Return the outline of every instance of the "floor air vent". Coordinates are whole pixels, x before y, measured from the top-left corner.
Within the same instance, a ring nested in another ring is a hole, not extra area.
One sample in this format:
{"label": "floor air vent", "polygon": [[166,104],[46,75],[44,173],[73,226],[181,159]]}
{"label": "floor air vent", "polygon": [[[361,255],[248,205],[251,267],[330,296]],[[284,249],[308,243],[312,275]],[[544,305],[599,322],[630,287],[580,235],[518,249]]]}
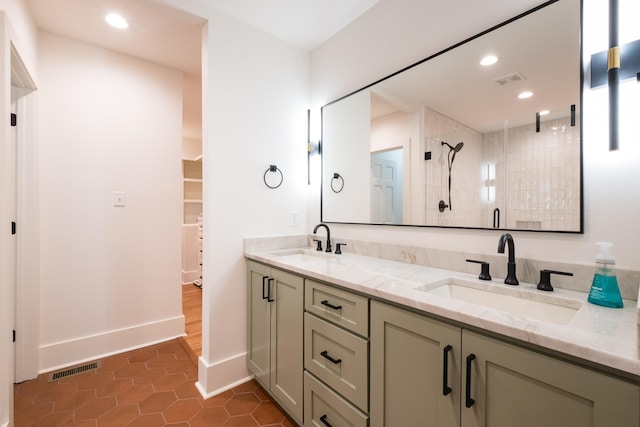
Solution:
{"label": "floor air vent", "polygon": [[66,369],[55,372],[49,375],[49,382],[57,381],[59,379],[93,370],[100,368],[101,364],[99,360],[98,362],[93,362],[71,368]]}

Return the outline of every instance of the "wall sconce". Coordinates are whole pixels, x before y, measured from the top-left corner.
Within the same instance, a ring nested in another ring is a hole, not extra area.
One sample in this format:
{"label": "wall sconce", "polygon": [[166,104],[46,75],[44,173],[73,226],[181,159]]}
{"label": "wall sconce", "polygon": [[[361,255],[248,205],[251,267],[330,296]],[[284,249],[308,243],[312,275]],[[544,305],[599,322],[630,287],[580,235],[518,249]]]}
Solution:
{"label": "wall sconce", "polygon": [[594,89],[608,84],[609,92],[609,150],[613,151],[619,149],[619,81],[637,77],[640,66],[640,39],[619,47],[618,35],[619,17],[619,0],[609,0],[609,50],[591,55],[591,88]]}
{"label": "wall sconce", "polygon": [[308,185],[312,184],[311,183],[311,156],[315,154],[321,154],[321,148],[320,141],[311,141],[311,111],[309,108],[307,111],[307,161],[308,181]]}

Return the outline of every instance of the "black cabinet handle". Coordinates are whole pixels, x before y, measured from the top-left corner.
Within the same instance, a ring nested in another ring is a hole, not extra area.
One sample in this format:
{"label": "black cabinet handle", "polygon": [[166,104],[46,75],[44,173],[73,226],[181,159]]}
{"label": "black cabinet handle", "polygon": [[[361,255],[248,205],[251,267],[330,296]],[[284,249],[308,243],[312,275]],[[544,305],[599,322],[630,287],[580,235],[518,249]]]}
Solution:
{"label": "black cabinet handle", "polygon": [[335,364],[339,364],[341,363],[341,359],[335,359],[330,356],[329,356],[327,351],[324,351],[320,353],[323,357]]}
{"label": "black cabinet handle", "polygon": [[268,302],[272,302],[275,300],[271,298],[271,292],[272,286],[271,286],[274,280],[274,279],[269,277],[267,283],[268,281],[267,288],[267,300]]}
{"label": "black cabinet handle", "polygon": [[336,310],[340,310],[342,309],[342,305],[338,306],[333,305],[326,300],[323,300],[322,302],[321,300],[321,304],[326,306],[332,309]]}
{"label": "black cabinet handle", "polygon": [[320,421],[326,426],[329,427],[333,427],[327,420],[326,422],[327,416],[328,415],[324,415],[320,417]]}
{"label": "black cabinet handle", "polygon": [[451,344],[444,347],[443,354],[443,395],[446,396],[452,392],[452,388],[448,386],[448,355],[452,348]]}
{"label": "black cabinet handle", "polygon": [[471,369],[472,363],[476,358],[475,354],[469,354],[466,359],[466,393],[465,400],[466,400],[465,404],[466,408],[470,408],[476,402],[471,396]]}
{"label": "black cabinet handle", "polygon": [[262,279],[262,298],[263,300],[268,298],[266,291],[266,279],[270,278],[268,277],[270,276],[263,276]]}

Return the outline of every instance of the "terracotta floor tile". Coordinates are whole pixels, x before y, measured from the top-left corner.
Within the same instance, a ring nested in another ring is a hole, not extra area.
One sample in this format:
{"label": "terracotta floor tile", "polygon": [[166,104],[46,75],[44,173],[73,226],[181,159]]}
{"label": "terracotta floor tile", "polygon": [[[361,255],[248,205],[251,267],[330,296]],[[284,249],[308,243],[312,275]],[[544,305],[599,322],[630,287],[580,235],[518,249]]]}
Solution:
{"label": "terracotta floor tile", "polygon": [[250,414],[259,406],[260,402],[257,397],[254,393],[245,393],[239,394],[233,396],[224,406],[231,416],[238,415],[246,415]]}
{"label": "terracotta floor tile", "polygon": [[188,381],[174,390],[178,399],[195,398],[202,398],[194,383],[190,381]]}
{"label": "terracotta floor tile", "polygon": [[153,395],[154,391],[152,385],[146,384],[147,385],[134,386],[128,390],[122,393],[117,396],[117,401],[118,405],[124,405],[137,404],[143,401]]}
{"label": "terracotta floor tile", "polygon": [[73,411],[66,411],[68,412],[54,413],[50,414],[38,422],[33,424],[34,427],[64,427],[69,425],[73,420]]}
{"label": "terracotta floor tile", "polygon": [[243,393],[253,393],[258,389],[258,385],[256,381],[254,379],[243,384],[241,384],[233,388],[234,393],[238,394]]}
{"label": "terracotta floor tile", "polygon": [[173,374],[169,374],[165,375],[152,383],[156,392],[170,390],[172,390],[182,385],[187,382],[186,376],[182,373],[177,373]]}
{"label": "terracotta floor tile", "polygon": [[138,417],[131,422],[125,427],[163,427],[165,424],[165,420],[161,414],[151,414],[149,415],[143,415]]}
{"label": "terracotta floor tile", "polygon": [[44,418],[52,412],[53,403],[47,403],[45,404],[35,405],[31,406],[28,410],[22,410],[14,412],[14,422],[17,427],[22,426],[29,426],[34,424],[40,420]]}
{"label": "terracotta floor tile", "polygon": [[213,407],[211,408],[205,408],[193,417],[189,422],[190,427],[210,427],[221,426],[230,417],[226,411],[223,407]]}
{"label": "terracotta floor tile", "polygon": [[125,378],[132,377],[146,369],[146,364],[141,362],[142,363],[130,363],[127,365],[114,371],[114,378]]}
{"label": "terracotta floor tile", "polygon": [[234,393],[232,390],[228,390],[203,401],[202,403],[204,407],[213,407],[222,406],[228,402],[234,395]]}
{"label": "terracotta floor tile", "polygon": [[60,412],[74,409],[79,407],[87,403],[95,398],[95,390],[82,390],[62,396],[54,402],[53,412]]}
{"label": "terracotta floor tile", "polygon": [[166,375],[164,368],[149,368],[138,373],[133,377],[134,384],[137,385],[147,384],[151,384],[158,380]]}
{"label": "terracotta floor tile", "polygon": [[77,427],[153,427],[157,426],[190,427],[278,426],[296,427],[255,380],[251,381],[204,400],[195,386],[197,379],[197,361],[188,346],[184,346],[178,339],[168,342],[110,357],[101,360],[101,369],[67,377],[50,383],[47,374],[42,374],[37,379],[14,385],[14,401],[15,427],[41,426],[46,427],[66,426]]}
{"label": "terracotta floor tile", "polygon": [[148,398],[143,401],[139,404],[141,414],[145,414],[158,413],[162,412],[176,401],[177,397],[173,391],[164,391],[166,392],[155,393]]}
{"label": "terracotta floor tile", "polygon": [[93,388],[94,389],[109,383],[113,381],[114,377],[112,372],[108,372],[98,373],[92,372],[94,373],[88,373],[77,375],[75,383],[77,384],[77,390],[89,389]]}
{"label": "terracotta floor tile", "polygon": [[255,410],[252,414],[256,420],[261,426],[273,424],[278,424],[282,423],[285,417],[279,408],[272,402],[262,402]]}
{"label": "terracotta floor tile", "polygon": [[228,420],[221,426],[225,427],[249,427],[260,426],[250,415],[245,415],[243,416],[232,417]]}
{"label": "terracotta floor tile", "polygon": [[133,388],[133,383],[131,378],[125,378],[121,379],[115,379],[108,383],[96,388],[96,396],[99,397],[117,396]]}
{"label": "terracotta floor tile", "polygon": [[51,386],[45,388],[41,391],[36,394],[34,398],[33,403],[37,404],[42,403],[53,402],[57,400],[66,395],[69,395],[76,392],[77,388],[76,384],[59,384],[51,383]]}
{"label": "terracotta floor tile", "polygon": [[74,416],[74,420],[81,420],[96,419],[98,418],[110,410],[117,406],[116,398],[112,397],[106,397],[102,398],[94,399],[76,410]]}
{"label": "terracotta floor tile", "polygon": [[161,368],[176,362],[176,359],[173,353],[169,353],[165,354],[159,354],[154,357],[150,359],[146,362],[148,368]]}
{"label": "terracotta floor tile", "polygon": [[197,413],[202,410],[202,406],[197,399],[188,399],[186,400],[179,400],[169,407],[163,412],[164,417],[167,423],[174,422],[187,421],[193,417]]}
{"label": "terracotta floor tile", "polygon": [[97,425],[97,420],[83,420],[81,421],[75,421],[71,423],[68,427],[96,427]]}
{"label": "terracotta floor tile", "polygon": [[140,414],[137,406],[131,405],[127,406],[121,406],[115,407],[97,420],[97,427],[120,427],[125,426],[137,418]]}

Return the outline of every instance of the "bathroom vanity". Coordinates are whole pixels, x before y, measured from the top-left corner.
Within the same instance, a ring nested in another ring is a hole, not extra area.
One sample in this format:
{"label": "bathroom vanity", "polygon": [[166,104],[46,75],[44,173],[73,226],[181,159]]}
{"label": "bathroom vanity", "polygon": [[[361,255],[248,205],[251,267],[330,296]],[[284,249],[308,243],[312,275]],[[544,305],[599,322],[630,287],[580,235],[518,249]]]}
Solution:
{"label": "bathroom vanity", "polygon": [[481,281],[469,274],[348,253],[341,256],[303,248],[270,249],[247,245],[248,285],[248,367],[260,383],[299,424],[307,426],[568,426],[640,426],[640,370],[636,301],[625,300],[625,309],[608,309],[588,305],[585,293],[558,289],[551,294],[536,290],[534,285],[506,286],[501,280]]}

